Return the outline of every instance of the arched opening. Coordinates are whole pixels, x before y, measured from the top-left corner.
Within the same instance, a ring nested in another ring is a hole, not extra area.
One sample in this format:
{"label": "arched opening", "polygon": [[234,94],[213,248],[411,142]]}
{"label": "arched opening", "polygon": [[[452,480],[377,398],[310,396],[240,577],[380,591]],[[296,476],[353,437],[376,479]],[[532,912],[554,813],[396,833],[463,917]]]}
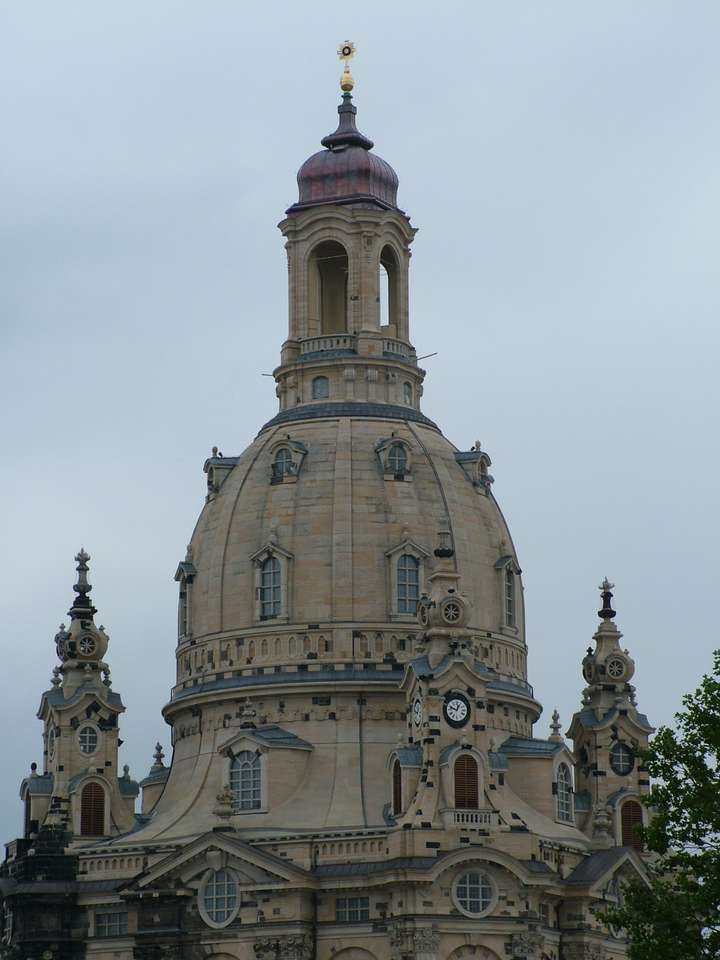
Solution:
{"label": "arched opening", "polygon": [[505,619],[507,627],[515,627],[515,575],[513,570],[509,566],[505,568],[504,591]]}
{"label": "arched opening", "polygon": [[394,761],[392,771],[392,794],[393,800],[392,804],[393,814],[397,816],[402,813],[402,772],[399,760],[396,758]]}
{"label": "arched opening", "polygon": [[463,754],[454,763],[454,793],[456,809],[479,809],[478,773],[477,761],[471,755]]}
{"label": "arched opening", "polygon": [[399,290],[399,266],[397,257],[392,247],[387,245],[382,248],[380,256],[379,273],[379,291],[380,322],[381,326],[390,328],[389,332],[391,336],[398,336]]}
{"label": "arched opening", "polygon": [[105,796],[103,788],[97,783],[88,783],[81,792],[81,805],[80,832],[81,836],[94,837],[103,835],[105,828]]}
{"label": "arched opening", "polygon": [[273,618],[279,616],[281,612],[281,572],[280,563],[277,557],[272,556],[266,559],[262,565],[260,583],[260,620]]}
{"label": "arched opening", "polygon": [[324,241],[313,250],[310,261],[308,300],[310,313],[310,326],[323,334],[347,332],[347,306],[348,260],[345,248],[337,241]]}
{"label": "arched opening", "polygon": [[643,843],[637,831],[641,827],[643,822],[641,805],[637,801],[631,800],[627,800],[623,805],[621,809],[621,824],[622,846],[630,846],[638,850],[643,850]]}
{"label": "arched opening", "polygon": [[294,466],[292,453],[288,447],[280,447],[275,454],[272,465],[272,481],[281,482],[285,476],[291,475],[294,470]]}
{"label": "arched opening", "polygon": [[407,469],[407,454],[404,446],[400,443],[392,443],[388,451],[387,462],[390,473],[396,476],[403,476]]}
{"label": "arched opening", "polygon": [[562,763],[558,766],[557,777],[557,819],[570,823],[573,819],[572,782],[570,771],[566,764]]}
{"label": "arched opening", "polygon": [[242,751],[232,758],[230,769],[230,788],[233,798],[233,809],[238,810],[259,809],[261,805],[261,761],[259,755],[251,751]]}

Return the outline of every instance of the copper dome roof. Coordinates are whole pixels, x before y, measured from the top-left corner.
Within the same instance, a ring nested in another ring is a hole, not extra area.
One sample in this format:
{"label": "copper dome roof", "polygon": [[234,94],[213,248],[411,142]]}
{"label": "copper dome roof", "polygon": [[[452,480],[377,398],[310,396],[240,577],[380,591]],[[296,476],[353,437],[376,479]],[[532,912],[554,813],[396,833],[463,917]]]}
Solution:
{"label": "copper dome roof", "polygon": [[374,144],[355,127],[356,110],[349,93],[345,93],[338,109],[339,123],[335,132],[325,137],[321,142],[325,149],[316,153],[303,163],[298,173],[299,200],[287,212],[322,204],[351,204],[357,206],[372,206],[384,209],[397,209],[398,177],[390,165],[371,151]]}

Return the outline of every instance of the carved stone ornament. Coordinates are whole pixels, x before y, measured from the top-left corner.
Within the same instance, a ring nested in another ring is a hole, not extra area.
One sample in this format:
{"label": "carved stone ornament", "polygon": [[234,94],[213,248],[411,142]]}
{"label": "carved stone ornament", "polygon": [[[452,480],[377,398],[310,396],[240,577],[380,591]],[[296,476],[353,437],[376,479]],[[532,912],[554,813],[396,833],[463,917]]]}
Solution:
{"label": "carved stone ornament", "polygon": [[540,952],[544,943],[544,937],[539,933],[530,931],[512,935],[512,957],[518,960],[535,960],[540,957]]}
{"label": "carved stone ornament", "polygon": [[225,784],[220,792],[216,795],[216,805],[213,812],[217,815],[223,817],[230,817],[233,813],[233,802],[234,798],[229,786],[229,784]]}
{"label": "carved stone ornament", "polygon": [[606,951],[604,946],[599,943],[586,943],[569,943],[564,946],[564,960],[606,960]]}
{"label": "carved stone ornament", "polygon": [[435,928],[429,927],[420,927],[413,929],[412,938],[414,950],[414,957],[418,960],[433,960],[437,957],[440,940],[439,932]]}
{"label": "carved stone ornament", "polygon": [[308,933],[293,936],[269,937],[260,938],[256,941],[253,948],[258,960],[311,960],[313,953],[313,939]]}

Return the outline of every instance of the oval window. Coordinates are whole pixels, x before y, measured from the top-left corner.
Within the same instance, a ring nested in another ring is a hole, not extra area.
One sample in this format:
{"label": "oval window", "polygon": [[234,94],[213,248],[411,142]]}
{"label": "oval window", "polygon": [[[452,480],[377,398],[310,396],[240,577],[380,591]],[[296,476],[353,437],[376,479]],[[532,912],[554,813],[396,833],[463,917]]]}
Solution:
{"label": "oval window", "polygon": [[229,924],[236,916],[239,908],[238,885],[234,874],[230,870],[222,869],[213,871],[207,877],[200,895],[200,904],[202,917],[209,925],[219,927]]}

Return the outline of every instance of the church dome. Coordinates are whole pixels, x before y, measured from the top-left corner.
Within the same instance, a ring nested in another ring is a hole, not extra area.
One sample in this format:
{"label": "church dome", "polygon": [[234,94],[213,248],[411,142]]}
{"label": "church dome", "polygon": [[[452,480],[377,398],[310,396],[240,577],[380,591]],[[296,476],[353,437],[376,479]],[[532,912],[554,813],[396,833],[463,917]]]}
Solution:
{"label": "church dome", "polygon": [[355,122],[356,111],[350,93],[346,92],[338,108],[339,122],[337,130],[320,141],[325,149],[314,154],[304,162],[298,173],[299,201],[288,212],[320,204],[330,203],[337,204],[367,205],[386,209],[397,208],[398,177],[390,165],[372,152],[373,142],[357,130]]}

